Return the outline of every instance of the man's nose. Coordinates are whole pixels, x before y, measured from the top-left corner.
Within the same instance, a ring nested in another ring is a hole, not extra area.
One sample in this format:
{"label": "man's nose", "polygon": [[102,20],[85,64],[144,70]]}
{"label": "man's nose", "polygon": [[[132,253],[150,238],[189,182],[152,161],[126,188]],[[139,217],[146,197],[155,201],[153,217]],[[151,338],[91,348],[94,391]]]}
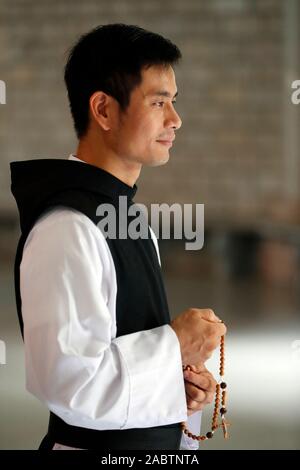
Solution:
{"label": "man's nose", "polygon": [[182,121],[179,115],[174,108],[170,111],[170,114],[168,118],[168,127],[171,127],[177,130],[181,127],[182,123]]}

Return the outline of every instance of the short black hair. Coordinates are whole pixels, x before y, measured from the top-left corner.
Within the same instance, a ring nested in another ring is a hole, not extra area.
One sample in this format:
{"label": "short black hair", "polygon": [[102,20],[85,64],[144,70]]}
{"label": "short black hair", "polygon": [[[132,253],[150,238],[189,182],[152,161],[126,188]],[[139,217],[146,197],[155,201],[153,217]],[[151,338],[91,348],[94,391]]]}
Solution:
{"label": "short black hair", "polygon": [[169,40],[160,35],[146,30],[138,26],[119,23],[98,26],[89,32],[80,37],[77,43],[72,47],[65,67],[64,78],[68,93],[70,108],[76,133],[79,139],[86,134],[89,124],[89,99],[95,91],[102,91],[115,98],[118,102],[122,111],[126,110],[130,101],[130,95],[134,88],[140,84],[142,79],[141,73],[142,69],[155,65],[166,66],[176,64],[182,56],[178,47]]}

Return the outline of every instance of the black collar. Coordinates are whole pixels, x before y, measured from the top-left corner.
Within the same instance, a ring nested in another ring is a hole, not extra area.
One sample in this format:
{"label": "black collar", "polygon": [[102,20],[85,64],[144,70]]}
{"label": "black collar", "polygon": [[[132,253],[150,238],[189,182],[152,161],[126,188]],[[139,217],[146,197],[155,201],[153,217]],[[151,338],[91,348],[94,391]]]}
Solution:
{"label": "black collar", "polygon": [[40,186],[41,193],[46,186],[51,192],[51,185],[57,192],[62,186],[62,189],[83,189],[108,196],[113,199],[123,196],[127,196],[130,201],[133,198],[137,190],[136,184],[132,187],[123,182],[113,175],[102,169],[86,163],[73,160],[49,159],[38,159],[11,163],[11,168],[14,175],[13,185],[22,186],[25,191],[31,189],[31,185]]}

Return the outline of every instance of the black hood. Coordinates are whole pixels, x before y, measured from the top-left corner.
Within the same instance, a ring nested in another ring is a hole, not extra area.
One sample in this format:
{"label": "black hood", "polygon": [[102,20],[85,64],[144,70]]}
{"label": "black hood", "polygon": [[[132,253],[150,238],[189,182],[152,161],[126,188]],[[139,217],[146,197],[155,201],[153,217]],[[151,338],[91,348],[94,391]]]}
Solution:
{"label": "black hood", "polygon": [[20,216],[20,224],[22,232],[27,231],[31,224],[41,212],[44,207],[47,207],[49,201],[55,200],[55,196],[63,192],[75,190],[82,190],[108,197],[113,200],[122,195],[127,196],[131,201],[137,190],[137,185],[131,187],[104,170],[89,164],[72,160],[54,159],[37,159],[10,163],[11,175],[11,190],[17,204]]}

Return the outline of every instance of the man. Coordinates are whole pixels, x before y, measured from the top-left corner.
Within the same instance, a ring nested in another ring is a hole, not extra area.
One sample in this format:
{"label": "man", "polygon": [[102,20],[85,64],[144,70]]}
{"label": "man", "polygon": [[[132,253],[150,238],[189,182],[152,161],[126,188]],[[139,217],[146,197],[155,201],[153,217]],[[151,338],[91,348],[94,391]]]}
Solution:
{"label": "man", "polygon": [[[116,209],[118,221],[125,221],[117,203],[120,197],[126,198],[126,210],[132,208],[138,178],[143,165],[154,166],[165,164],[181,121],[174,107],[177,91],[173,66],[181,56],[177,47],[161,36],[134,26],[114,24],[99,27],[79,39],[70,54],[65,70],[65,79],[75,128],[79,141],[77,151],[66,160],[36,160],[12,163],[12,189],[19,207],[22,233],[16,256],[15,271],[17,304],[21,327],[24,332],[27,389],[47,405],[50,411],[49,429],[40,449],[179,449],[182,436],[180,423],[212,401],[215,381],[204,365],[225,332],[225,328],[211,310],[188,309],[171,322],[161,272],[157,240],[149,226],[147,238],[109,237],[99,227],[99,208],[108,203]],[[195,372],[182,373],[182,364],[192,364]]]}

